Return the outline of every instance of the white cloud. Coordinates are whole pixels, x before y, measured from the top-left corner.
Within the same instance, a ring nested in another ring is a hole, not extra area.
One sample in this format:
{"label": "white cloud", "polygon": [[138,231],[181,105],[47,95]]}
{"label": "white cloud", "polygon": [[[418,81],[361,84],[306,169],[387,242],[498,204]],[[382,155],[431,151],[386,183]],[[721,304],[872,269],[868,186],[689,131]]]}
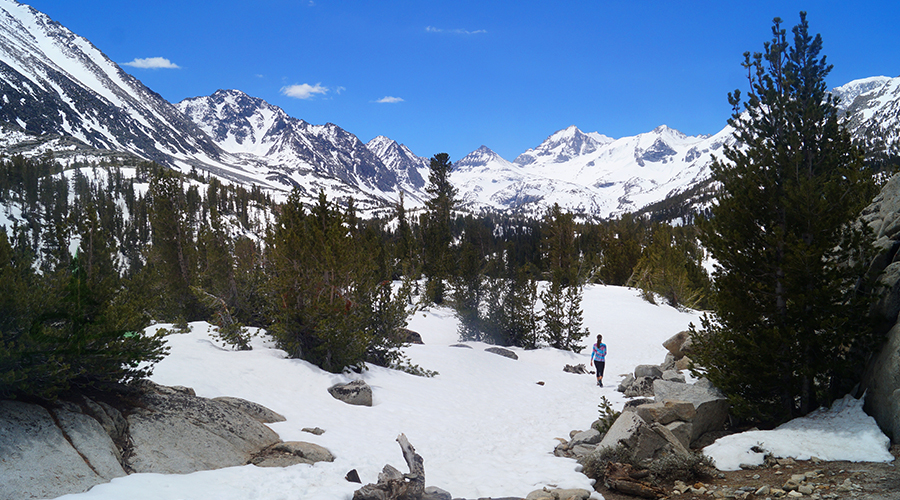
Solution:
{"label": "white cloud", "polygon": [[317,94],[325,94],[328,92],[328,88],[323,86],[319,83],[315,85],[310,85],[305,83],[303,84],[297,84],[284,87],[280,90],[283,95],[300,99],[309,99],[313,97]]}
{"label": "white cloud", "polygon": [[149,58],[135,58],[132,62],[123,63],[124,65],[143,69],[180,69],[180,67],[164,57],[151,57]]}
{"label": "white cloud", "polygon": [[443,33],[461,35],[468,35],[485,34],[488,32],[484,29],[471,31],[462,29],[444,29],[431,26],[428,26],[425,28],[426,32],[435,33]]}
{"label": "white cloud", "polygon": [[386,96],[382,98],[375,101],[377,103],[395,103],[404,102],[404,99],[397,97],[390,96]]}

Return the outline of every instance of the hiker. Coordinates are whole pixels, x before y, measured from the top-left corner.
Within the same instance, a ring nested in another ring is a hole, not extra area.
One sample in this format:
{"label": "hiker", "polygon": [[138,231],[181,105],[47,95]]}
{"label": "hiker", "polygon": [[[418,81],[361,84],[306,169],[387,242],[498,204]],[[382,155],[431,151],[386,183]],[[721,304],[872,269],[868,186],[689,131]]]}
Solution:
{"label": "hiker", "polygon": [[591,359],[596,368],[597,384],[598,386],[603,387],[602,381],[605,364],[605,358],[607,351],[607,346],[602,343],[602,335],[598,334],[596,343],[593,347]]}

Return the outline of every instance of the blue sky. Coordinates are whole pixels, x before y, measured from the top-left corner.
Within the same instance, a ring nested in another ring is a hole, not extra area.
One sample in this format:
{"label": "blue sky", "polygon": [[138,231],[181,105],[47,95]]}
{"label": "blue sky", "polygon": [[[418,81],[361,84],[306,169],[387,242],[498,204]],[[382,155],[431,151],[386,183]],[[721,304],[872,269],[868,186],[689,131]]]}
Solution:
{"label": "blue sky", "polygon": [[421,157],[447,151],[454,162],[483,144],[510,160],[569,124],[617,138],[647,132],[663,123],[692,135],[718,132],[730,114],[726,93],[748,87],[740,64],[744,51],[760,51],[771,35],[771,19],[779,15],[788,29],[798,22],[800,10],[807,10],[812,33],[822,33],[825,54],[834,67],[827,83],[832,87],[872,75],[900,76],[900,1],[683,1],[509,1],[219,0],[215,2],[184,0],[28,0],[24,1],[90,41],[129,72],[172,103],[233,87],[283,108],[288,114],[315,124],[334,123],[366,141],[381,134],[405,144]]}

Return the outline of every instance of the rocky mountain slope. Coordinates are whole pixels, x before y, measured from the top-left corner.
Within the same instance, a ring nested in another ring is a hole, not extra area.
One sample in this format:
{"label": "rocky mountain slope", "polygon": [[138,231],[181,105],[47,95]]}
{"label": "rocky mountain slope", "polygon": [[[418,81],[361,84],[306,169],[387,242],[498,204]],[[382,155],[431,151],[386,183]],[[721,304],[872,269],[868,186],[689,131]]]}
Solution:
{"label": "rocky mountain slope", "polygon": [[279,183],[287,188],[296,187],[315,197],[321,189],[333,197],[351,196],[385,200],[392,200],[399,185],[397,172],[386,167],[368,147],[354,135],[333,124],[312,125],[302,120],[288,116],[282,109],[237,90],[220,90],[209,96],[186,99],[176,105],[179,109],[225,151],[248,161],[266,164],[268,171],[268,179]]}
{"label": "rocky mountain slope", "polygon": [[32,134],[52,134],[74,138],[94,148],[127,152],[178,169],[202,168],[221,176],[244,182],[264,181],[252,168],[230,158],[205,134],[171,104],[123,70],[86,39],[75,34],[29,6],[10,0],[0,0],[0,121],[16,124]]}

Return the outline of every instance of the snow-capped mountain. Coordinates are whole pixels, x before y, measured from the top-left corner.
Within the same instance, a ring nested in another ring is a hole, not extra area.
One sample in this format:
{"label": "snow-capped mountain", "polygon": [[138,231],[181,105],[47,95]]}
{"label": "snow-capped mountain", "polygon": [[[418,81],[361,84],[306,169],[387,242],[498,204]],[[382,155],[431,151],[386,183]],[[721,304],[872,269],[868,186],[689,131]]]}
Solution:
{"label": "snow-capped mountain", "polygon": [[139,157],[184,170],[194,167],[209,170],[222,176],[245,182],[263,181],[252,168],[230,159],[200,130],[172,105],[119,67],[92,44],[31,7],[12,0],[0,0],[0,120],[18,125],[28,132],[36,134],[56,134],[75,138],[92,147],[133,153]]}
{"label": "snow-capped mountain", "polygon": [[265,163],[269,169],[269,179],[278,181],[283,184],[299,186],[315,196],[320,188],[327,192],[353,195],[353,189],[376,199],[393,199],[398,185],[398,173],[388,167],[357,137],[334,124],[314,125],[288,115],[280,108],[237,90],[220,90],[209,96],[190,98],[177,103],[177,107],[224,150],[251,160]]}
{"label": "snow-capped mountain", "polygon": [[400,189],[411,196],[414,201],[424,202],[424,190],[429,174],[430,160],[416,155],[406,146],[384,136],[377,136],[368,142],[367,146],[372,153],[376,155],[389,170],[396,172]]}
{"label": "snow-capped mountain", "polygon": [[573,212],[603,217],[635,210],[683,190],[708,177],[713,157],[731,137],[729,128],[713,136],[691,137],[665,126],[637,136],[613,139],[597,133],[584,133],[574,125],[553,134],[540,145],[523,153],[513,162],[506,161],[484,146],[456,163],[452,177],[466,203],[472,206],[484,206],[500,210],[509,210],[536,215],[555,203]]}
{"label": "snow-capped mountain", "polygon": [[837,107],[845,113],[859,96],[882,87],[892,79],[884,76],[876,76],[867,78],[855,80],[841,86],[832,89],[831,94],[838,99]]}
{"label": "snow-capped mountain", "polygon": [[[285,113],[282,109],[236,90],[225,90],[171,104],[123,70],[89,42],[30,7],[11,0],[0,0],[0,123],[0,154],[62,152],[72,161],[129,154],[186,171],[194,168],[236,182],[281,192],[298,187],[311,200],[323,189],[332,199],[352,196],[366,208],[386,207],[405,192],[411,207],[424,204],[429,161],[392,139],[378,135],[367,144],[335,124],[313,125]],[[550,135],[545,141],[508,162],[484,146],[456,162],[450,179],[458,188],[465,207],[539,215],[555,202],[572,211],[600,218],[636,210],[689,190],[708,179],[711,162],[733,138],[729,126],[711,136],[688,136],[664,125],[644,134],[614,139],[598,133],[585,133],[572,126]],[[896,142],[900,115],[900,78],[876,77],[853,81],[832,91],[849,117],[847,125],[857,137],[876,135],[889,145]]]}
{"label": "snow-capped mountain", "polygon": [[[458,162],[452,178],[467,205],[538,214],[554,203],[574,212],[604,217],[635,211],[691,189],[708,180],[714,158],[724,158],[724,145],[734,144],[733,129],[728,125],[712,136],[689,136],[664,125],[646,133],[615,139],[596,133],[584,133],[574,125],[550,135],[542,144],[523,153],[510,163],[483,147]],[[839,100],[840,108],[849,118],[847,125],[856,138],[877,135],[890,144],[897,142],[900,128],[900,78],[872,77],[851,82],[831,91]]]}
{"label": "snow-capped mountain", "polygon": [[613,139],[595,132],[586,134],[579,130],[576,126],[572,125],[553,134],[540,145],[521,154],[514,160],[517,165],[524,166],[536,163],[561,163],[577,157],[591,154],[604,145],[613,142]]}
{"label": "snow-capped mountain", "polygon": [[859,138],[865,137],[881,139],[888,147],[897,145],[900,140],[898,133],[900,129],[900,77],[894,78],[877,77],[875,78],[855,81],[841,88],[856,85],[861,88],[856,94],[854,100],[846,107],[846,112],[849,117],[847,125],[852,134]]}

